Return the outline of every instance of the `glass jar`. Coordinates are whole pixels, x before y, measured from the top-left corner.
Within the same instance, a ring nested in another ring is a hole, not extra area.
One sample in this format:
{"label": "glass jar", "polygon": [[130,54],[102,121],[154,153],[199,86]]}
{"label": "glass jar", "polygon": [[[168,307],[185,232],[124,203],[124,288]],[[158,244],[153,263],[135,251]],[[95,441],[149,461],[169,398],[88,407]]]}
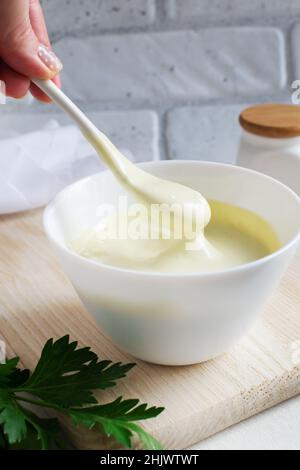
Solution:
{"label": "glass jar", "polygon": [[244,110],[240,116],[240,123],[242,127],[242,133],[237,164],[249,168],[259,171],[273,177],[287,185],[300,195],[300,106],[279,104],[267,104],[250,107]]}

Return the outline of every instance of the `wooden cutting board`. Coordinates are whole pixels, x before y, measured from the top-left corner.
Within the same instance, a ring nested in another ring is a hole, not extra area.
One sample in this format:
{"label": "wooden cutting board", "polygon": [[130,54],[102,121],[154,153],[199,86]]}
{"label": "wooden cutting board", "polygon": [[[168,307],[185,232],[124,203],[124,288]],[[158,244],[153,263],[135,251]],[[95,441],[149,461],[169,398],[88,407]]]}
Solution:
{"label": "wooden cutting board", "polygon": [[[264,314],[262,321],[236,347],[218,359],[200,365],[185,367],[164,367],[137,361],[137,367],[114,389],[102,395],[102,402],[119,396],[136,397],[149,404],[165,406],[166,411],[158,418],[144,423],[144,427],[169,449],[183,449],[211,435],[300,393],[300,257],[297,256]],[[125,355],[98,329],[93,320],[84,309],[72,287],[62,272],[59,264],[43,232],[40,210],[25,214],[0,217],[0,338],[7,342],[8,355],[19,355],[24,365],[30,368],[34,365],[46,340],[51,337],[57,338],[68,333],[82,345],[89,345],[102,358],[118,361],[132,361],[131,357]],[[80,430],[70,433],[75,444],[81,448],[100,448],[105,445],[112,449],[113,443],[98,439],[100,435]]]}

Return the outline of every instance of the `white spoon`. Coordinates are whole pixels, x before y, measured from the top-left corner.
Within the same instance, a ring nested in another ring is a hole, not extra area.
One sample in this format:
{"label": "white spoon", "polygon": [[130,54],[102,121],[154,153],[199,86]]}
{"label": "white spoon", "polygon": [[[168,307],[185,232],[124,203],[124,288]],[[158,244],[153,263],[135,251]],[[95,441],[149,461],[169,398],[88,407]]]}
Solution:
{"label": "white spoon", "polygon": [[202,225],[202,229],[208,224],[211,215],[210,208],[207,202],[199,192],[180,184],[158,178],[142,170],[127,159],[112,143],[87,117],[52,81],[48,80],[33,79],[32,81],[58,105],[65,111],[78,126],[84,135],[97,151],[103,161],[110,169],[122,185],[140,197],[142,197],[147,204],[166,204],[170,206],[175,204],[185,210],[184,216],[188,217],[197,222],[197,226]]}

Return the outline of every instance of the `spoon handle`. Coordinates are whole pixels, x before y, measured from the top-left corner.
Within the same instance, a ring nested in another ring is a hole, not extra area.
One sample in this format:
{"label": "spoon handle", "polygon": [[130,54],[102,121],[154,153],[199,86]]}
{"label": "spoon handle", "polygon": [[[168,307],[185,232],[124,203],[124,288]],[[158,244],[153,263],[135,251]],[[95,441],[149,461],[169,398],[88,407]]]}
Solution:
{"label": "spoon handle", "polygon": [[111,169],[118,178],[124,180],[126,176],[124,168],[124,163],[128,165],[131,164],[120,153],[112,143],[88,118],[51,80],[32,79],[32,82],[37,86],[55,102],[60,107],[65,111],[78,126],[83,134],[94,147],[99,154],[100,151],[103,160]]}
{"label": "spoon handle", "polygon": [[84,134],[99,134],[100,131],[97,128],[77,106],[50,80],[32,79],[32,82],[42,90],[46,94],[70,116],[77,124],[80,128]]}

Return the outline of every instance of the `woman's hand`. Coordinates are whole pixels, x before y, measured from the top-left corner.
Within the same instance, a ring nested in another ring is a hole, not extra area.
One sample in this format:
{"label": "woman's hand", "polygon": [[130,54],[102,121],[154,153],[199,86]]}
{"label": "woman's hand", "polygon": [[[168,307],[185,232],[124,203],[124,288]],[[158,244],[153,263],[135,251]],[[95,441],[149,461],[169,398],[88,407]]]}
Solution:
{"label": "woman's hand", "polygon": [[0,78],[6,85],[6,95],[16,98],[21,98],[30,90],[34,97],[42,101],[47,102],[52,101],[34,85],[30,82],[30,78],[51,79],[57,84],[60,85],[58,74],[62,70],[62,65],[60,61],[52,51],[42,9],[38,0],[0,0]]}

